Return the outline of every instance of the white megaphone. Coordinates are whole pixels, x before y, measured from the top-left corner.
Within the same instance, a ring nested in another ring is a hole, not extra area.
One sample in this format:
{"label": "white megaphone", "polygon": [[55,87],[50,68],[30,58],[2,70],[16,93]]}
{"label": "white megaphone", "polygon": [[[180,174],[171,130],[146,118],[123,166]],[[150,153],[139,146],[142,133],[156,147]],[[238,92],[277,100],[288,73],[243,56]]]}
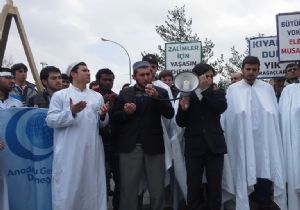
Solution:
{"label": "white megaphone", "polygon": [[198,77],[195,73],[191,72],[182,72],[178,74],[177,74],[174,79],[174,84],[181,94],[181,96],[189,96],[199,85],[199,81]]}

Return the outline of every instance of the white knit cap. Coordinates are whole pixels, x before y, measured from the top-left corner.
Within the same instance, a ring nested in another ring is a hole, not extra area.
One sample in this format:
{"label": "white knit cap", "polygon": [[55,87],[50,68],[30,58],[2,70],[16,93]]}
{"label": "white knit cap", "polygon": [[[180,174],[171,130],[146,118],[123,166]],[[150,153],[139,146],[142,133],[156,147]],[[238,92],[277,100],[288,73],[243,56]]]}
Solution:
{"label": "white knit cap", "polygon": [[82,63],[82,61],[78,62],[78,61],[71,63],[68,67],[66,71],[66,74],[70,77],[71,72],[75,66],[79,64],[80,63]]}

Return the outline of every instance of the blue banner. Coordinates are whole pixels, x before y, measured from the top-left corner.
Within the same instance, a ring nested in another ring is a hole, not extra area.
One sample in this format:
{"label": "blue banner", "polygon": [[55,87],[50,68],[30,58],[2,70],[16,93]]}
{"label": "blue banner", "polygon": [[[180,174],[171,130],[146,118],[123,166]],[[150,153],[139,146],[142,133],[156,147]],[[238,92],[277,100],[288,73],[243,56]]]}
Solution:
{"label": "blue banner", "polygon": [[51,199],[51,182],[52,168],[53,146],[53,129],[47,127],[45,120],[48,109],[28,108],[13,108],[13,109],[0,110],[0,138],[4,140],[5,144],[5,148],[3,152],[0,153],[0,159],[3,165],[7,181],[10,210],[22,210],[26,209],[35,210],[52,210]]}

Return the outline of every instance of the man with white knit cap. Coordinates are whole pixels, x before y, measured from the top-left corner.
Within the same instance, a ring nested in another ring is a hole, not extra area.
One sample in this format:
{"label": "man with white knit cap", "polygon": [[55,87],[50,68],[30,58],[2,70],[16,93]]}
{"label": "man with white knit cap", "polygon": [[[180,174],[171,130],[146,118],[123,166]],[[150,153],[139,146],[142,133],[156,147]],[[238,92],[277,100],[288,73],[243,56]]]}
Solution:
{"label": "man with white knit cap", "polygon": [[68,67],[67,73],[70,78],[71,83],[70,87],[54,93],[52,97],[46,121],[49,127],[54,128],[54,152],[53,163],[52,186],[52,200],[53,210],[81,210],[85,209],[92,210],[103,210],[107,209],[106,181],[105,176],[104,155],[102,142],[98,126],[105,126],[108,122],[108,115],[109,105],[104,103],[103,97],[98,93],[86,87],[90,80],[90,74],[89,70],[84,62],[75,62]]}

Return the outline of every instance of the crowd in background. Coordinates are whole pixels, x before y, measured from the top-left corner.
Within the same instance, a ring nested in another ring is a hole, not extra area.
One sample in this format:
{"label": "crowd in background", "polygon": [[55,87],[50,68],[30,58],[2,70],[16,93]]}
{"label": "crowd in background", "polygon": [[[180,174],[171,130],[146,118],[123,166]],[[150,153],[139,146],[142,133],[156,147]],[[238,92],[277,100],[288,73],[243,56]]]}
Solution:
{"label": "crowd in background", "polygon": [[[237,142],[233,141],[239,133],[235,133],[232,128],[238,120],[242,122],[248,118],[247,111],[252,121],[244,126],[253,126],[253,134],[240,130],[240,134],[254,136],[253,139],[266,138],[265,145],[253,144],[257,152],[259,147],[263,148],[260,154],[253,156],[272,162],[272,153],[276,151],[284,157],[278,161],[290,161],[285,159],[284,143],[280,141],[274,143],[276,138],[285,139],[280,133],[276,136],[260,137],[264,132],[256,128],[258,120],[268,122],[278,120],[271,129],[278,129],[280,124],[272,94],[276,97],[276,102],[280,101],[281,94],[286,87],[300,82],[300,64],[294,63],[288,64],[285,69],[285,78],[275,78],[268,81],[273,87],[272,91],[263,83],[258,83],[257,78],[260,64],[257,58],[249,56],[245,58],[241,72],[231,74],[231,84],[227,90],[220,89],[212,82],[216,72],[209,64],[197,64],[192,71],[199,79],[199,86],[191,95],[181,98],[179,102],[171,99],[177,98],[180,93],[173,83],[174,77],[171,71],[164,70],[158,73],[158,59],[149,53],[133,65],[133,78],[137,84],[124,84],[119,94],[112,90],[115,77],[113,71],[107,68],[100,69],[95,76],[95,81],[90,81],[90,72],[85,62],[76,62],[71,64],[65,73],[54,66],[45,66],[40,73],[40,79],[44,87],[43,92],[38,92],[34,84],[27,81],[28,67],[21,63],[15,64],[10,68],[1,68],[0,77],[0,110],[13,107],[25,107],[48,108],[47,124],[54,128],[53,195],[53,209],[107,209],[105,193],[113,198],[113,209],[127,210],[142,209],[144,191],[149,190],[151,207],[154,210],[171,209],[212,209],[216,210],[221,209],[222,201],[222,180],[224,184],[224,174],[232,173],[232,177],[240,178],[239,170],[245,154],[236,157]],[[270,174],[265,176],[263,169],[270,163],[264,163],[257,167],[254,191],[249,200],[242,198],[230,198],[222,207],[226,209],[242,209],[245,202],[257,202],[257,209],[272,209],[273,195],[279,181]],[[186,170],[187,197],[179,186],[174,167],[174,157],[167,158],[168,152],[172,154],[172,145],[168,148],[168,141],[172,141],[174,136],[185,139],[182,149],[185,158]],[[236,114],[244,104],[236,102],[249,99],[249,105],[245,105],[244,119]],[[278,173],[286,171],[284,163],[273,163],[280,165],[276,169]],[[274,118],[260,118],[260,116],[274,112]],[[243,189],[242,181],[249,182],[254,180],[238,180],[237,186]],[[70,162],[67,168],[60,163],[63,159]],[[165,187],[166,168],[168,175],[168,187]],[[205,169],[206,185],[201,181]],[[260,106],[259,103],[271,103],[269,107]],[[231,166],[230,172],[225,172],[228,162]],[[4,143],[0,140],[0,150],[4,149]],[[259,112],[250,108],[255,107],[265,111]],[[233,189],[234,193],[238,196],[239,190]],[[113,179],[114,187],[109,180]],[[269,171],[274,172],[272,166]],[[178,137],[181,131],[182,136]]]}

